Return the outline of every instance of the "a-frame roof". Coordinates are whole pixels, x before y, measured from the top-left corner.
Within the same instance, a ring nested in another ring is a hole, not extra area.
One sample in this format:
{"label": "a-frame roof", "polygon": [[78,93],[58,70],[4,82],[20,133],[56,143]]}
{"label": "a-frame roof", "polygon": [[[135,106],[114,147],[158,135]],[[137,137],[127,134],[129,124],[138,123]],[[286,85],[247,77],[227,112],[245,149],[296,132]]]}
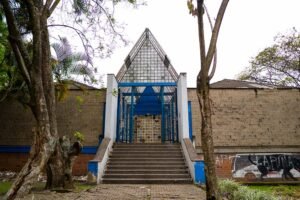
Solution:
{"label": "a-frame roof", "polygon": [[166,54],[161,47],[151,32],[147,27],[125,60],[124,64],[119,71],[117,75],[117,80],[120,82],[147,82],[151,83],[156,82],[176,82],[178,79],[178,75],[177,73],[171,64]]}

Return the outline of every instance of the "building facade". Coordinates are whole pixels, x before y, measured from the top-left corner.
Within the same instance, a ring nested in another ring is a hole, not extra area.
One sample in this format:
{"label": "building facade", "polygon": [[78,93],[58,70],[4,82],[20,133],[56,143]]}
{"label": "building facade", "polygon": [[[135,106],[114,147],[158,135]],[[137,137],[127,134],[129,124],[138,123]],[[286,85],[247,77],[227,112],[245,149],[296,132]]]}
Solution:
{"label": "building facade", "polygon": [[[108,74],[107,88],[101,90],[89,87],[71,87],[65,100],[58,103],[57,113],[58,129],[60,134],[72,136],[76,130],[85,135],[84,147],[74,166],[74,175],[81,175],[86,174],[88,170],[88,162],[94,159],[103,138],[109,138],[109,143],[102,159],[112,150],[113,143],[129,143],[148,144],[155,143],[170,144],[177,143],[181,144],[187,160],[192,157],[184,141],[190,140],[199,159],[202,155],[201,146],[201,120],[196,92],[195,88],[186,88],[186,81],[187,75],[183,73],[178,74],[173,67],[168,57],[150,31],[147,28],[129,54],[117,75]],[[212,118],[217,170],[218,175],[223,178],[235,178],[249,181],[278,180],[283,177],[292,180],[300,179],[300,88],[275,88],[242,81],[230,80],[224,80],[211,85],[211,98],[213,110]],[[0,104],[0,170],[8,170],[19,171],[26,161],[32,138],[32,128],[35,122],[31,112],[15,100],[8,99]],[[194,181],[197,173],[197,159],[188,164]],[[105,162],[97,162],[97,168],[104,168]]]}

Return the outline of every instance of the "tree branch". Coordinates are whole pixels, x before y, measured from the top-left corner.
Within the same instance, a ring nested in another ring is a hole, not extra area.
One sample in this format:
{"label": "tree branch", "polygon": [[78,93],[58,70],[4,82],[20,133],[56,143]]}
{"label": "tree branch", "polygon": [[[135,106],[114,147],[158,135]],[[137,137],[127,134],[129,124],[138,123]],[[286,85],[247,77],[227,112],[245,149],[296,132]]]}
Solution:
{"label": "tree branch", "polygon": [[[217,48],[216,46],[214,56],[213,65],[212,69],[209,75],[209,79],[210,81],[213,77],[214,76],[217,64]],[[204,8],[209,22],[211,29],[212,32],[213,30],[213,26],[212,21],[207,8],[205,5],[206,4],[203,4],[203,8]]]}
{"label": "tree branch", "polygon": [[223,0],[219,10],[218,13],[217,17],[212,34],[210,42],[210,44],[206,58],[206,60],[208,68],[210,67],[213,57],[215,52],[216,46],[217,41],[220,28],[223,18],[226,8],[229,2],[229,0]]}
{"label": "tree branch", "polygon": [[2,0],[1,2],[6,18],[8,26],[9,36],[9,40],[15,55],[20,69],[29,88],[30,86],[31,88],[31,80],[29,76],[29,71],[31,64],[30,57],[21,38],[21,35],[17,27],[15,18],[13,14],[12,9],[9,4],[9,0]]}
{"label": "tree branch", "polygon": [[60,2],[60,0],[55,0],[55,1],[49,9],[48,14],[48,16],[49,18],[57,6]]}
{"label": "tree branch", "polygon": [[204,73],[205,69],[206,58],[205,53],[206,55],[205,44],[204,28],[203,17],[203,1],[205,0],[197,0],[197,7],[198,23],[198,27],[199,41],[200,51],[201,65],[201,69],[197,77],[197,82],[198,82],[200,78],[202,73]]}

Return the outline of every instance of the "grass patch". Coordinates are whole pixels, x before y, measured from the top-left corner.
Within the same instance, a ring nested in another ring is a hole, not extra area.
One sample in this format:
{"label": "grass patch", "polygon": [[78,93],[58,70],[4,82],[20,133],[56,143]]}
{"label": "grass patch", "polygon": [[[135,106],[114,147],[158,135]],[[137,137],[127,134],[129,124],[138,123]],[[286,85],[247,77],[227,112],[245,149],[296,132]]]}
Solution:
{"label": "grass patch", "polygon": [[263,191],[267,193],[272,194],[275,196],[292,197],[296,199],[300,199],[300,186],[294,185],[280,185],[276,186],[260,185],[252,185],[247,187],[254,190]]}
{"label": "grass patch", "polygon": [[7,190],[8,191],[12,184],[12,182],[0,182],[0,196],[6,194]]}
{"label": "grass patch", "polygon": [[74,186],[75,184],[75,191],[78,192],[84,191],[92,188],[96,186],[97,185],[86,184],[88,183],[82,182],[75,182]]}

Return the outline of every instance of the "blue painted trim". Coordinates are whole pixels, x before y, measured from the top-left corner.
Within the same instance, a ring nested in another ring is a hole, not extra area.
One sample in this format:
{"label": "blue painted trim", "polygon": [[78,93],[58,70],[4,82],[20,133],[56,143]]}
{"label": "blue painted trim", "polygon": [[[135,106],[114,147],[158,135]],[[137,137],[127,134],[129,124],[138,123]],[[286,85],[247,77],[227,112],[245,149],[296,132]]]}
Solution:
{"label": "blue painted trim", "polygon": [[201,184],[205,184],[206,181],[205,176],[205,166],[204,161],[196,161],[198,162],[194,162],[195,178],[194,182]]}
{"label": "blue painted trim", "polygon": [[118,87],[131,87],[135,86],[136,87],[151,86],[176,86],[178,85],[174,82],[158,82],[152,83],[146,82],[148,83],[140,82],[119,82]]}
{"label": "blue painted trim", "polygon": [[[149,94],[145,93],[134,93],[134,96],[158,96],[161,94],[159,93],[147,93]],[[170,96],[174,95],[174,92],[166,92],[165,91],[164,96]],[[131,93],[122,93],[123,96],[131,96]]]}
{"label": "blue painted trim", "polygon": [[133,123],[134,108],[134,92],[135,88],[133,86],[131,89],[131,97],[130,112],[130,125],[129,140],[131,144],[133,140],[133,129],[134,123],[133,125],[134,121]]}
{"label": "blue painted trim", "polygon": [[176,96],[175,108],[175,112],[176,118],[175,116],[176,122],[176,142],[179,142],[179,137],[178,122],[178,103],[177,94],[177,90],[176,88],[176,93],[175,98]]}
{"label": "blue painted trim", "polygon": [[172,139],[172,143],[174,143],[174,139],[175,129],[174,130],[175,126],[175,122],[174,124],[175,117],[174,108],[174,95],[171,101],[171,117],[172,115],[171,124],[171,131]]}
{"label": "blue painted trim", "polygon": [[98,147],[99,146],[83,146],[83,148],[81,152],[81,154],[96,154]]}
{"label": "blue painted trim", "polygon": [[193,137],[192,122],[192,110],[191,101],[188,101],[188,115],[189,129],[189,137],[191,141],[193,141]]}
{"label": "blue painted trim", "polygon": [[31,146],[8,146],[4,145],[6,146],[0,146],[0,153],[29,153]]}
{"label": "blue painted trim", "polygon": [[[0,146],[0,153],[29,153],[30,150],[30,146],[26,145],[27,146],[8,146],[4,145],[6,146]],[[99,146],[84,146],[81,152],[81,154],[96,154],[98,147]]]}
{"label": "blue painted trim", "polygon": [[128,142],[129,140],[129,124],[128,120],[129,112],[129,105],[126,104],[126,136],[125,141]]}
{"label": "blue painted trim", "polygon": [[121,134],[122,136],[122,143],[124,140],[124,133],[126,129],[125,130],[126,126],[124,123],[126,123],[124,120],[126,119],[125,116],[125,110],[126,112],[125,105],[125,99],[126,98],[122,97],[122,117],[123,123],[124,121]]}
{"label": "blue painted trim", "polygon": [[161,106],[161,140],[163,144],[165,141],[165,118],[164,99],[163,92],[164,94],[164,86],[161,86],[160,90]]}
{"label": "blue painted trim", "polygon": [[88,167],[88,172],[90,172],[95,176],[97,177],[98,171],[98,161],[89,161],[88,164],[87,169]]}
{"label": "blue painted trim", "polygon": [[117,121],[116,134],[117,132],[116,138],[116,142],[119,142],[120,136],[119,130],[120,128],[120,88],[118,91],[118,98],[117,113]]}

